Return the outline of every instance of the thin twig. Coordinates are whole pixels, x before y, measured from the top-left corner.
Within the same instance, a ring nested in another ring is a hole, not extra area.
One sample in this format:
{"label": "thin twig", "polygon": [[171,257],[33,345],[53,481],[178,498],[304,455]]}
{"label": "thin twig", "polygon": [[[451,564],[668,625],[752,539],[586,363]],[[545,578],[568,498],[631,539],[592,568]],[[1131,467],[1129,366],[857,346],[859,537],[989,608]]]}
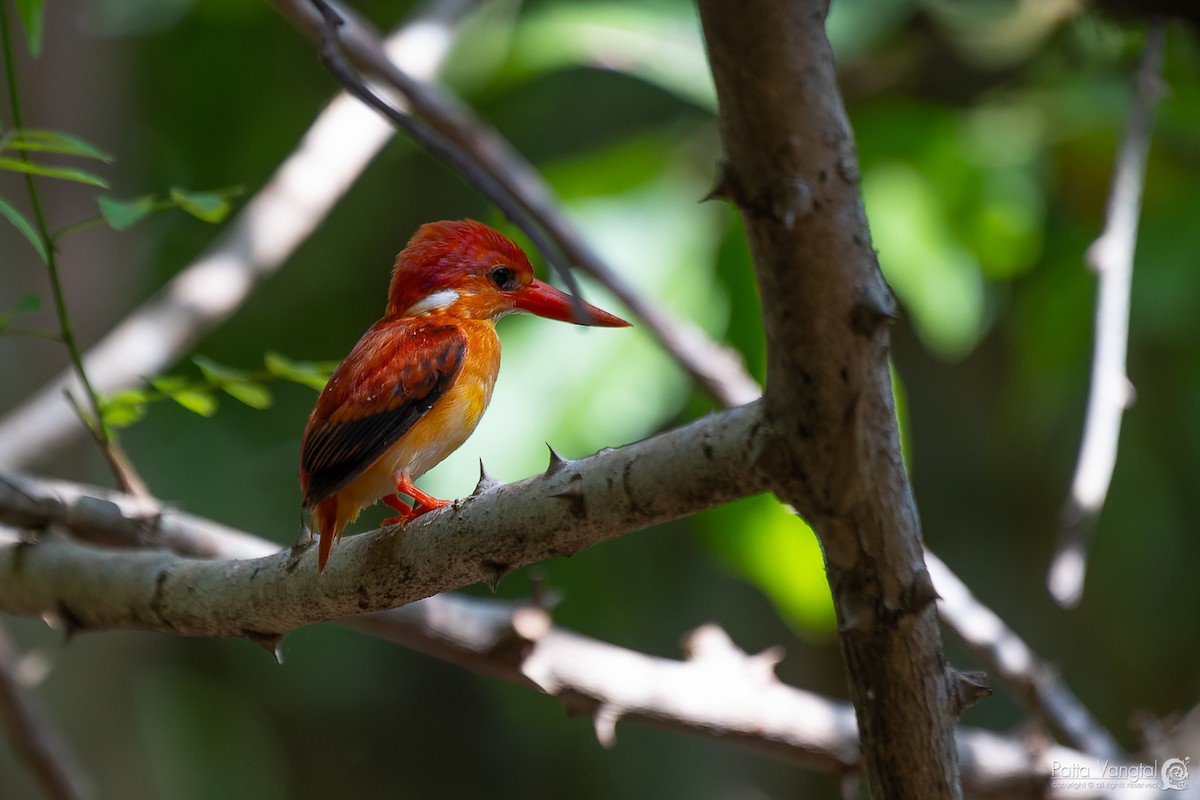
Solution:
{"label": "thin twig", "polygon": [[[46,257],[45,261],[60,330],[61,341],[66,348],[76,376],[82,388],[88,408],[76,407],[80,420],[93,437],[109,465],[118,486],[126,492],[145,492],[145,487],[128,462],[115,452],[115,442],[104,420],[98,395],[89,378],[68,311],[57,259],[55,242],[46,219],[34,175],[26,171],[24,178],[38,236],[43,244]],[[19,130],[24,127],[6,10],[0,8],[0,40],[2,44],[8,87],[10,109],[14,127]],[[28,152],[22,151],[19,157],[29,162]]]}
{"label": "thin twig", "polygon": [[464,176],[524,232],[544,255],[567,285],[581,316],[585,316],[578,285],[570,268],[539,227],[512,198],[506,187],[485,171],[450,142],[432,130],[420,120],[391,105],[371,90],[353,68],[342,52],[339,31],[345,23],[343,17],[325,0],[309,0],[321,15],[322,22],[319,43],[319,52],[322,63],[339,84],[409,135],[420,145]]}
{"label": "thin twig", "polygon": [[[546,233],[556,245],[553,249],[534,242],[551,259],[557,251],[611,291],[689,374],[718,401],[728,407],[746,404],[762,394],[737,352],[708,338],[703,332],[690,323],[674,318],[643,298],[588,246],[561,210],[561,204],[535,169],[496,131],[441,88],[416,80],[388,58],[371,26],[349,10],[336,7],[342,22],[338,36],[343,53],[356,67],[397,92],[410,104],[413,114],[442,136],[440,146],[451,146],[474,165],[462,174],[469,180],[482,173],[509,193],[520,210],[504,212],[516,221],[526,217]],[[304,33],[319,42],[325,25],[308,0],[272,0],[273,4]]]}
{"label": "thin twig", "polygon": [[[301,141],[260,190],[241,208],[217,240],[197,259],[183,268],[164,288],[132,313],[84,355],[84,363],[97,391],[111,393],[140,383],[144,376],[159,374],[192,348],[208,332],[237,311],[255,289],[276,272],[317,227],[393,134],[392,128],[344,91],[322,110]],[[63,391],[78,385],[67,370],[0,421],[0,469],[18,469],[69,443],[80,432],[72,423],[72,408],[62,402]],[[474,4],[465,0],[442,1],[429,5],[387,38],[385,49],[409,71],[429,76],[440,67],[453,39],[454,25]]]}
{"label": "thin twig", "polygon": [[1161,68],[1165,46],[1164,22],[1159,17],[1149,23],[1146,44],[1137,69],[1135,90],[1125,133],[1117,155],[1103,230],[1087,251],[1086,260],[1099,279],[1095,319],[1095,339],[1090,390],[1084,432],[1070,492],[1064,508],[1062,538],[1048,573],[1048,587],[1054,599],[1065,608],[1075,606],[1082,596],[1089,542],[1107,495],[1115,466],[1122,415],[1135,396],[1126,371],[1131,281],[1141,203],[1154,114],[1162,89]]}
{"label": "thin twig", "polygon": [[0,625],[0,720],[17,755],[23,761],[45,797],[51,800],[74,800],[93,796],[88,781],[46,716],[30,694],[20,683],[15,674],[15,658],[5,630]]}

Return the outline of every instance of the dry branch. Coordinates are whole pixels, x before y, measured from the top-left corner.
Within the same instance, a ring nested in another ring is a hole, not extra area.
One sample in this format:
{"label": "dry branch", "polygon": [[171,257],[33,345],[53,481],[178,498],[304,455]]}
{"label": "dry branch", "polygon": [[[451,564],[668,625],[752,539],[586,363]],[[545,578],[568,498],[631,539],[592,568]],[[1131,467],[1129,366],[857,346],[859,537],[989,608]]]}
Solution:
{"label": "dry branch", "polygon": [[[779,655],[774,651],[747,657],[718,629],[709,625],[689,637],[684,661],[640,654],[554,626],[544,607],[450,594],[430,597],[392,610],[342,619],[341,624],[384,638],[476,672],[534,688],[560,699],[568,708],[594,717],[598,735],[612,735],[616,720],[632,720],[706,737],[716,737],[830,775],[859,770],[857,729],[851,705],[778,683],[770,672]],[[274,543],[157,504],[72,484],[9,476],[0,481],[0,520],[27,528],[67,527],[73,536],[126,548],[160,547],[177,554],[213,558],[253,558],[279,549]],[[1052,764],[1087,764],[1088,755],[1065,748],[1024,741],[976,729],[960,729],[956,737],[965,787],[975,796],[990,798],[1066,797],[1104,797],[1103,793],[1066,794],[1046,787]],[[0,527],[0,546],[17,542],[16,533]],[[257,641],[271,648],[277,643],[269,638]]]}
{"label": "dry branch", "polygon": [[[309,547],[252,560],[218,562],[179,558],[167,552],[130,552],[89,545],[56,533],[53,526],[33,542],[0,546],[0,610],[23,614],[58,613],[77,629],[134,628],[197,636],[246,636],[260,641],[317,621],[393,607],[447,590],[499,577],[511,569],[551,557],[567,556],[599,542],[760,491],[765,482],[755,463],[760,451],[758,403],[710,416],[677,430],[576,461],[554,460],[546,473],[511,485],[496,486],[422,517],[403,529],[395,527],[343,540],[324,575],[318,575]],[[9,476],[0,489],[22,499],[20,479]],[[19,513],[2,521],[22,525]]]}
{"label": "dry branch", "polygon": [[1076,606],[1082,597],[1089,540],[1106,498],[1114,471],[1123,412],[1133,403],[1134,391],[1126,371],[1131,286],[1138,225],[1154,112],[1162,91],[1161,67],[1165,45],[1164,22],[1155,18],[1150,24],[1142,57],[1137,70],[1135,92],[1123,140],[1118,151],[1102,232],[1087,250],[1086,261],[1099,278],[1095,318],[1095,339],[1090,390],[1084,432],[1070,492],[1063,512],[1064,528],[1061,542],[1051,564],[1048,577],[1049,592],[1062,607]]}

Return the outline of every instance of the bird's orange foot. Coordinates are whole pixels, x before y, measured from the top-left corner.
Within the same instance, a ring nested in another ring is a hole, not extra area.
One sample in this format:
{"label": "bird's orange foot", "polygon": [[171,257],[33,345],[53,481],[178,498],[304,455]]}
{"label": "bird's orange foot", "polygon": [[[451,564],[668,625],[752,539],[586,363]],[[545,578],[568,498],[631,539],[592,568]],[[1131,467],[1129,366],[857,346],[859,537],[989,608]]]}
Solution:
{"label": "bird's orange foot", "polygon": [[[436,498],[420,490],[408,478],[401,478],[396,480],[397,495],[383,498],[385,503],[402,514],[403,516],[386,519],[383,524],[387,525],[399,523],[404,524],[432,510],[449,505],[451,501]],[[400,498],[399,494],[407,495],[413,499],[413,504],[411,508]]]}
{"label": "bird's orange foot", "polygon": [[383,502],[387,505],[400,513],[400,516],[385,518],[380,525],[387,526],[405,522],[409,519],[413,509],[397,495],[389,495],[382,498]]}

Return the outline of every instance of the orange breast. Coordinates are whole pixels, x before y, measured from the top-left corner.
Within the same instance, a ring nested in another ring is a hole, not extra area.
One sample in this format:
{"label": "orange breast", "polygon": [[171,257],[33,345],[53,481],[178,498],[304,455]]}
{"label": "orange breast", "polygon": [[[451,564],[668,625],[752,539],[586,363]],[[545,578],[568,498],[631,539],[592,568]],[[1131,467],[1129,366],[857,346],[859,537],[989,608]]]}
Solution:
{"label": "orange breast", "polygon": [[345,524],[356,519],[361,509],[396,491],[396,479],[402,475],[414,481],[459,448],[473,432],[490,401],[500,362],[500,345],[493,323],[488,320],[461,320],[456,320],[467,335],[467,351],[460,371],[451,387],[414,426],[360,476],[337,493],[337,521],[334,528],[340,533]]}

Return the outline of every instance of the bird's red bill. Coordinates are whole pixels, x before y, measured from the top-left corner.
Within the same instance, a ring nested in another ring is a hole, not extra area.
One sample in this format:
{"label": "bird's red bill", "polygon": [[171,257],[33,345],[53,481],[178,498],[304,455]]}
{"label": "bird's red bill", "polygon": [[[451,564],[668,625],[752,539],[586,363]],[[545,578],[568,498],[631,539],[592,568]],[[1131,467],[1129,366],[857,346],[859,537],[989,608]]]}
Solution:
{"label": "bird's red bill", "polygon": [[534,279],[527,287],[511,293],[516,309],[545,318],[582,325],[608,327],[629,327],[629,323],[618,317],[583,301],[575,298],[541,281]]}

